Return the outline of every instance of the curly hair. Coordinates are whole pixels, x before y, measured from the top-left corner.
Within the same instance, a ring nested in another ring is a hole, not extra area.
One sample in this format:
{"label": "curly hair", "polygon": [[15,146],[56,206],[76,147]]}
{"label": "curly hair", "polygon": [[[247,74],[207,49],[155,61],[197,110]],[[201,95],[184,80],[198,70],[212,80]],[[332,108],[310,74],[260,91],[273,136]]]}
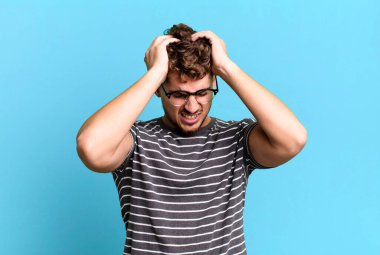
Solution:
{"label": "curly hair", "polygon": [[209,73],[212,73],[211,44],[207,38],[199,38],[193,42],[190,36],[196,32],[190,27],[180,22],[178,25],[174,25],[170,28],[164,31],[164,35],[172,35],[181,41],[170,43],[167,47],[169,62],[169,72],[176,71],[178,72],[181,78],[185,75],[195,80],[201,79]]}

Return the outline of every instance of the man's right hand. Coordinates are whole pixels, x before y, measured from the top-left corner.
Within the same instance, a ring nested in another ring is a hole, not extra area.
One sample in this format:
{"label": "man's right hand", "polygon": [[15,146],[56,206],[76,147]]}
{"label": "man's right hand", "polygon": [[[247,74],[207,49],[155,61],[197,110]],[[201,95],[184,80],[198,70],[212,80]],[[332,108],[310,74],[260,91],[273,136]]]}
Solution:
{"label": "man's right hand", "polygon": [[163,79],[160,83],[164,82],[166,78],[168,71],[168,56],[166,48],[167,45],[173,42],[177,42],[181,40],[175,38],[171,35],[162,35],[164,36],[159,36],[155,38],[155,39],[147,50],[145,54],[144,61],[146,65],[148,70],[155,68],[161,72],[162,72],[161,77],[163,77]]}
{"label": "man's right hand", "polygon": [[77,151],[80,158],[87,167],[96,172],[111,172],[121,165],[133,147],[133,138],[130,130],[137,119],[148,103],[150,99],[157,89],[166,79],[169,67],[168,64],[168,55],[166,47],[169,43],[179,41],[179,40],[170,35],[158,36],[149,47],[145,55],[145,61],[148,71],[139,80],[92,115],[81,127],[77,135]]}

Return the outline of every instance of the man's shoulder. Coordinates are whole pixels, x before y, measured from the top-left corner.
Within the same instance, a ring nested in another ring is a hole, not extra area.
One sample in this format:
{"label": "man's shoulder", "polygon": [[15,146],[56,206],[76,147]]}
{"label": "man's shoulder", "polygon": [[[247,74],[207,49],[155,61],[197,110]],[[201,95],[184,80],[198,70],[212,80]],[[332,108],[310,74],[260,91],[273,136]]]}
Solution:
{"label": "man's shoulder", "polygon": [[134,124],[132,124],[136,127],[141,128],[146,128],[150,126],[153,126],[158,125],[159,119],[160,118],[152,118],[154,119],[146,120],[136,120]]}
{"label": "man's shoulder", "polygon": [[238,120],[224,120],[217,118],[215,118],[215,124],[221,128],[231,128],[239,126],[243,128],[247,127],[247,126],[255,124],[257,122],[255,118],[253,117],[249,118],[245,118]]}

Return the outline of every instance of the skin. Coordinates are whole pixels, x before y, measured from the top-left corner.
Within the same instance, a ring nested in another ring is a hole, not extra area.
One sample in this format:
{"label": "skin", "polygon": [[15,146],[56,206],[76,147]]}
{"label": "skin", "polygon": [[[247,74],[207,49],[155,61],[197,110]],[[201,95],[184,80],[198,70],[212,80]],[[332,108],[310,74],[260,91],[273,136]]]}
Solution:
{"label": "skin", "polygon": [[[135,83],[92,115],[82,126],[77,135],[77,149],[79,157],[89,169],[98,172],[111,172],[124,161],[132,146],[132,136],[129,130],[154,94],[161,97],[165,113],[164,122],[169,126],[180,129],[184,132],[191,133],[208,124],[210,120],[208,115],[211,105],[199,105],[192,96],[186,105],[178,108],[173,108],[158,89],[165,80],[169,78],[168,90],[179,88],[191,92],[209,86],[204,80],[193,81],[186,79],[185,83],[176,80],[174,75],[168,73],[168,55],[166,49],[166,45],[179,40],[169,35],[157,37],[151,44],[145,54],[144,60],[148,71]],[[264,166],[275,167],[288,161],[300,152],[306,143],[307,137],[307,132],[305,128],[287,106],[265,88],[247,74],[235,63],[231,60],[227,53],[224,41],[211,31],[201,31],[191,35],[194,41],[201,37],[206,37],[212,45],[212,72],[220,77],[232,88],[256,119],[258,124],[249,135],[248,143],[249,149],[257,162]],[[181,111],[187,111],[191,113],[202,111],[202,119],[192,126],[183,124],[179,117]]]}
{"label": "skin", "polygon": [[[212,104],[212,100],[207,104],[199,104],[194,97],[190,96],[187,102],[183,105],[178,107],[172,105],[161,87],[156,91],[156,95],[161,98],[164,111],[165,114],[163,118],[164,124],[179,130],[185,134],[191,134],[196,132],[202,127],[208,125],[211,119],[208,115]],[[179,90],[191,92],[194,92],[202,89],[215,87],[215,79],[211,79],[210,73],[201,79],[197,80],[193,80],[186,76],[181,80],[177,72],[170,72],[168,76],[168,81],[164,85],[167,92]],[[183,121],[181,115],[182,111],[186,114],[200,114],[199,120],[195,123],[189,124]]]}
{"label": "skin", "polygon": [[106,173],[112,171],[121,164],[132,147],[132,137],[130,129],[159,87],[166,79],[168,71],[168,57],[166,47],[169,43],[179,41],[171,36],[166,35],[155,38],[145,53],[144,60],[148,70],[141,78],[112,100],[98,110],[85,121],[79,130],[76,139],[76,147],[78,155],[87,168],[96,172]]}
{"label": "skin", "polygon": [[221,77],[236,93],[257,120],[258,124],[249,135],[248,142],[249,150],[254,156],[257,162],[264,166],[275,167],[280,165],[288,161],[300,152],[306,143],[307,139],[307,131],[290,109],[269,91],[248,75],[235,63],[230,58],[227,53],[225,42],[211,31],[201,31],[192,35],[192,39],[196,40],[201,37],[206,37],[212,45],[212,50],[213,72]]}

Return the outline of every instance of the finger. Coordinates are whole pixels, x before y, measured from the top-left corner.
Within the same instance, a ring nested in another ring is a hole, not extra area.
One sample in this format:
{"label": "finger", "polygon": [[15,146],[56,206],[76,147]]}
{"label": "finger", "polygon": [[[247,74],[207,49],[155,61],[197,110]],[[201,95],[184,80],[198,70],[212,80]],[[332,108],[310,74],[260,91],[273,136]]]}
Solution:
{"label": "finger", "polygon": [[206,37],[207,39],[212,40],[214,36],[213,35],[211,31],[199,31],[199,32],[192,34],[192,40],[195,41],[200,38],[202,37]]}
{"label": "finger", "polygon": [[165,39],[161,42],[162,46],[166,46],[171,43],[175,42],[179,42],[180,40],[177,38],[167,38]]}
{"label": "finger", "polygon": [[166,38],[160,39],[160,44],[153,47],[153,46],[149,48],[148,49],[145,53],[145,55],[144,62],[145,60],[145,59],[149,59],[150,53],[151,55],[152,48],[157,47],[157,48],[161,48],[162,47],[166,49],[166,46],[171,43],[180,41],[179,39],[172,37],[170,38]]}
{"label": "finger", "polygon": [[194,34],[192,34],[192,37],[196,38],[203,37],[212,37],[215,35],[210,31],[200,31]]}
{"label": "finger", "polygon": [[163,41],[170,38],[174,38],[173,35],[164,35],[156,37],[156,39],[152,42],[151,46],[155,46],[160,44]]}
{"label": "finger", "polygon": [[[150,47],[149,47],[145,53],[145,57],[149,57],[149,55],[153,48],[161,46],[161,43],[164,47],[165,46],[173,42],[181,41],[179,39],[175,38],[174,37],[170,35],[171,36],[161,36],[157,37]],[[157,44],[158,45],[153,45],[153,44]]]}
{"label": "finger", "polygon": [[149,54],[149,52],[150,52],[152,48],[157,47],[157,45],[158,45],[166,39],[170,38],[174,38],[173,37],[172,35],[164,35],[162,36],[157,36],[150,45],[146,51],[145,55]]}
{"label": "finger", "polygon": [[169,37],[171,36],[167,36],[163,35],[165,36],[157,36],[151,43],[148,48],[148,50],[158,44],[162,42],[165,38],[165,37]]}

